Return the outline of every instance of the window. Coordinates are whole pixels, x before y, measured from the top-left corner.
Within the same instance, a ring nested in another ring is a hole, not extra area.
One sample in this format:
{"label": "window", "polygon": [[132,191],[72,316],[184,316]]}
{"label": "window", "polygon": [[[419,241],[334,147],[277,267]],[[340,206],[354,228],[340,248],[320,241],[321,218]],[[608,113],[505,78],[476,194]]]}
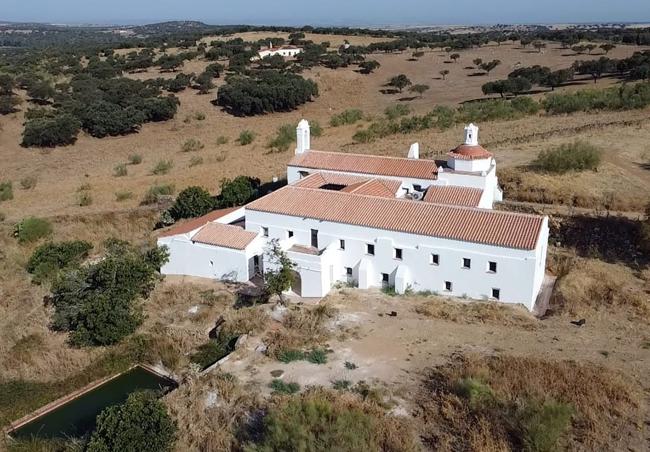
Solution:
{"label": "window", "polygon": [[269,231],[268,227],[264,227],[262,228],[263,236],[265,237],[269,237]]}
{"label": "window", "polygon": [[489,261],[488,264],[488,271],[491,273],[496,273],[497,271],[497,263],[492,261]]}
{"label": "window", "polygon": [[311,232],[311,246],[315,248],[318,248],[318,230],[312,229]]}
{"label": "window", "polygon": [[463,258],[463,268],[466,269],[470,269],[471,267],[471,259],[465,258]]}
{"label": "window", "polygon": [[402,258],[402,249],[396,248],[394,250],[394,258],[397,259],[401,260]]}
{"label": "window", "polygon": [[345,268],[346,270],[346,275],[348,276],[352,276],[353,272],[353,269],[351,267],[347,267]]}
{"label": "window", "polygon": [[370,255],[374,255],[375,253],[375,248],[374,244],[367,244],[367,254]]}
{"label": "window", "polygon": [[492,298],[498,300],[500,299],[500,289],[496,288],[493,288],[492,291]]}
{"label": "window", "polygon": [[340,244],[340,248],[341,250],[345,250],[345,240],[341,240],[343,239],[339,240]]}
{"label": "window", "polygon": [[430,264],[433,265],[439,265],[439,255],[437,254],[431,254],[430,257]]}
{"label": "window", "polygon": [[294,236],[294,232],[292,230],[288,230],[287,233],[288,238],[292,238]]}
{"label": "window", "polygon": [[453,283],[449,281],[445,281],[445,291],[447,291],[451,292],[453,287],[452,284]]}
{"label": "window", "polygon": [[309,174],[309,172],[307,171],[299,171],[299,173],[300,179],[301,179],[308,176]]}

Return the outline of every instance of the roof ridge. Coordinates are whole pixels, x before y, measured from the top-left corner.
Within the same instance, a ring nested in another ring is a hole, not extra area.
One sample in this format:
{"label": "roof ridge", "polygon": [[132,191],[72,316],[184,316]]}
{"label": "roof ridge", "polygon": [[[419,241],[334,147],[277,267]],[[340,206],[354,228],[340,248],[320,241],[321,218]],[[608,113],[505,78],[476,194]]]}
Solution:
{"label": "roof ridge", "polygon": [[[442,208],[459,210],[464,211],[475,211],[504,216],[530,218],[539,218],[543,217],[542,215],[530,214],[515,212],[503,211],[467,206],[462,206],[429,202],[427,202],[422,205],[433,206],[437,206]],[[276,191],[288,189],[301,191],[324,192],[335,193],[348,196],[361,197],[384,200],[389,202],[404,203],[413,203],[418,204],[423,203],[420,201],[415,201],[402,198],[390,198],[366,194],[361,194],[352,192],[334,191],[326,191],[314,188],[306,187],[300,187],[288,185]],[[249,205],[255,202],[253,200]]]}
{"label": "roof ridge", "polygon": [[340,154],[358,156],[362,157],[377,158],[393,159],[398,160],[403,160],[417,162],[430,162],[434,163],[437,167],[435,160],[431,159],[416,159],[405,157],[388,156],[359,153],[346,152],[332,151],[326,151],[314,150],[310,149],[305,152],[313,152],[327,154]]}

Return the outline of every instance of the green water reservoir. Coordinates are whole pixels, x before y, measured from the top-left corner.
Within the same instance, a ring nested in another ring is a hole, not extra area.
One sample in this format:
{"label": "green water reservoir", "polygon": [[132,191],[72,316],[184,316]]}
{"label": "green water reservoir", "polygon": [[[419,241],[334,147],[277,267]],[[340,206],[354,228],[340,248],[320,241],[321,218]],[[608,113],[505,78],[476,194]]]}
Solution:
{"label": "green water reservoir", "polygon": [[175,382],[152,372],[142,367],[137,366],[130,370],[91,390],[18,428],[9,434],[16,439],[26,439],[30,437],[45,438],[60,438],[81,437],[94,429],[97,415],[106,407],[124,402],[130,393],[140,390],[152,390],[167,392],[176,386]]}

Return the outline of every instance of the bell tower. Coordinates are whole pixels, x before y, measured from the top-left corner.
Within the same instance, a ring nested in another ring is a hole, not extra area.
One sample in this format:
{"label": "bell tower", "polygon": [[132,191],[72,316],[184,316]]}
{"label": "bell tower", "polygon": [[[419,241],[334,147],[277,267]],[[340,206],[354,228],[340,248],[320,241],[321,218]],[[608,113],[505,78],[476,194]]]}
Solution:
{"label": "bell tower", "polygon": [[478,134],[479,128],[472,123],[471,123],[464,128],[465,134],[465,140],[464,144],[468,146],[478,146]]}

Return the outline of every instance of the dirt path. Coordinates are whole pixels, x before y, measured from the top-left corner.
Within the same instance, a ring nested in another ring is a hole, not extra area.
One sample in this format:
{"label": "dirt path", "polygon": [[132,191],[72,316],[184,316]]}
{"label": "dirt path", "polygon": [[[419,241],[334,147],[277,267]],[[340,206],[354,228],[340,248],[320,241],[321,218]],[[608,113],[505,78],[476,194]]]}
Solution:
{"label": "dirt path", "polygon": [[[620,371],[633,381],[641,382],[648,390],[648,384],[644,376],[650,374],[650,351],[641,346],[648,339],[648,331],[624,317],[602,314],[587,318],[584,326],[578,327],[570,323],[567,317],[551,317],[545,320],[536,320],[531,317],[531,323],[521,326],[507,326],[497,323],[465,323],[429,318],[414,311],[415,305],[412,301],[398,297],[387,297],[375,292],[352,292],[350,296],[334,295],[334,306],[340,310],[334,326],[348,332],[329,342],[330,353],[327,364],[317,365],[302,361],[285,364],[270,359],[257,352],[239,351],[221,369],[236,375],[244,381],[257,383],[265,388],[272,379],[271,371],[281,371],[285,382],[298,382],[301,386],[318,385],[329,386],[336,380],[347,380],[353,383],[362,380],[388,386],[397,395],[411,391],[418,384],[422,370],[443,363],[454,352],[475,352],[483,354],[501,353],[594,362]],[[346,361],[358,367],[353,370],[346,368]],[[387,316],[390,311],[397,311],[397,317]]]}

